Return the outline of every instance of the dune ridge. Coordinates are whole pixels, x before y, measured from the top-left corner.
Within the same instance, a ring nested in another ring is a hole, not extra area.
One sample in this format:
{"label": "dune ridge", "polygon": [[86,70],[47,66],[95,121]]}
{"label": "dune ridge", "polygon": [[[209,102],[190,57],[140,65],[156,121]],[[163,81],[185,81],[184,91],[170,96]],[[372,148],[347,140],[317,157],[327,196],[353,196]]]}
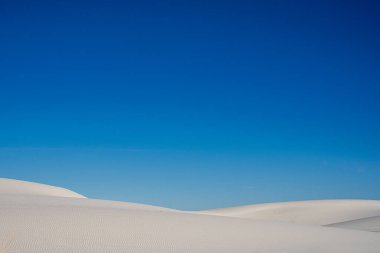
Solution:
{"label": "dune ridge", "polygon": [[373,232],[377,232],[380,233],[380,216],[372,216],[374,217],[370,217],[352,220],[343,222],[330,224],[329,224],[325,226],[333,227],[358,230]]}
{"label": "dune ridge", "polygon": [[308,201],[283,202],[251,205],[224,208],[201,211],[200,213],[214,215],[234,217],[250,219],[262,220],[279,221],[292,223],[316,225],[327,225],[332,223],[336,223],[380,215],[380,201],[374,200],[312,200]]}
{"label": "dune ridge", "polygon": [[86,197],[70,190],[64,188],[37,183],[19,180],[12,179],[0,178],[0,194],[21,195],[26,195],[49,196],[61,197],[80,198],[86,198]]}

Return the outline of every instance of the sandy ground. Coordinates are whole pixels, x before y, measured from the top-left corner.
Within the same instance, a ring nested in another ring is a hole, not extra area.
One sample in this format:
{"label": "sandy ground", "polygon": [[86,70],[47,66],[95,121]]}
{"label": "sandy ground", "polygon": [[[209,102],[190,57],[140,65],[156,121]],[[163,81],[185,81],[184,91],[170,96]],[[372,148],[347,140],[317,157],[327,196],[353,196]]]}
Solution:
{"label": "sandy ground", "polygon": [[337,253],[341,252],[380,253],[380,233],[368,232],[380,214],[380,201],[337,200],[278,203],[193,212],[187,212],[159,207],[131,203],[89,199],[66,189],[14,180],[0,179],[0,252],[15,253],[87,252],[98,253],[102,252],[161,253],[179,252],[184,253],[290,253],[311,252]]}

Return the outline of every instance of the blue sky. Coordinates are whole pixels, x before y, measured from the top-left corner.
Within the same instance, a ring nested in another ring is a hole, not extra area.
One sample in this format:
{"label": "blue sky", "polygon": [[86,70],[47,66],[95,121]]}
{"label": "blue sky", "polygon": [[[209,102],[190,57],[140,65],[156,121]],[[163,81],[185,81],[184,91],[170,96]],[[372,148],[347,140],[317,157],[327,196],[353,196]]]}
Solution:
{"label": "blue sky", "polygon": [[0,6],[0,176],[34,181],[67,187],[94,198],[103,198],[147,203],[185,209],[197,209],[263,202],[326,198],[357,198],[380,199],[380,40],[378,5],[375,1],[187,1],[124,1],[1,1]]}

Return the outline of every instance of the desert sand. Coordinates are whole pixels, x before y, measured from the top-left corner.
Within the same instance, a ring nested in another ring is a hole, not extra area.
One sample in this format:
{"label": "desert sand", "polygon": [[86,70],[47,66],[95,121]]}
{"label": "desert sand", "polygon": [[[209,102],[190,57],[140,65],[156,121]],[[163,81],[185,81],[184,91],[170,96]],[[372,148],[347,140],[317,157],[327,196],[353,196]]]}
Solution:
{"label": "desert sand", "polygon": [[277,203],[250,205],[202,211],[203,214],[209,214],[258,220],[281,221],[292,223],[316,225],[328,225],[333,223],[337,223],[355,220],[363,218],[372,217],[380,215],[380,201],[368,200],[316,200],[312,201],[304,201]]}
{"label": "desert sand", "polygon": [[89,199],[79,194],[63,188],[9,179],[0,179],[0,253],[15,253],[27,252],[34,253],[102,252],[161,253],[173,252],[190,253],[307,253],[311,252],[338,253],[380,253],[380,235],[378,227],[380,212],[380,201],[370,200],[336,200],[306,201],[255,205],[193,212],[176,210],[161,207],[123,202]]}

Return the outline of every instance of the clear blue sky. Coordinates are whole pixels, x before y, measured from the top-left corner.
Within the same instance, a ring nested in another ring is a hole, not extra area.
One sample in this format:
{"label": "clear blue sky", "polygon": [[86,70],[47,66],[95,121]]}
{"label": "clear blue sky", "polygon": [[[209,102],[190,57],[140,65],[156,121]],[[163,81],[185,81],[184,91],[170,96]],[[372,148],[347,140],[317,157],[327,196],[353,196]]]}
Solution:
{"label": "clear blue sky", "polygon": [[0,176],[34,181],[67,187],[91,197],[139,202],[185,209],[197,209],[263,202],[325,198],[355,198],[380,199],[380,22],[378,1],[114,1],[29,1],[3,0],[0,7]]}

